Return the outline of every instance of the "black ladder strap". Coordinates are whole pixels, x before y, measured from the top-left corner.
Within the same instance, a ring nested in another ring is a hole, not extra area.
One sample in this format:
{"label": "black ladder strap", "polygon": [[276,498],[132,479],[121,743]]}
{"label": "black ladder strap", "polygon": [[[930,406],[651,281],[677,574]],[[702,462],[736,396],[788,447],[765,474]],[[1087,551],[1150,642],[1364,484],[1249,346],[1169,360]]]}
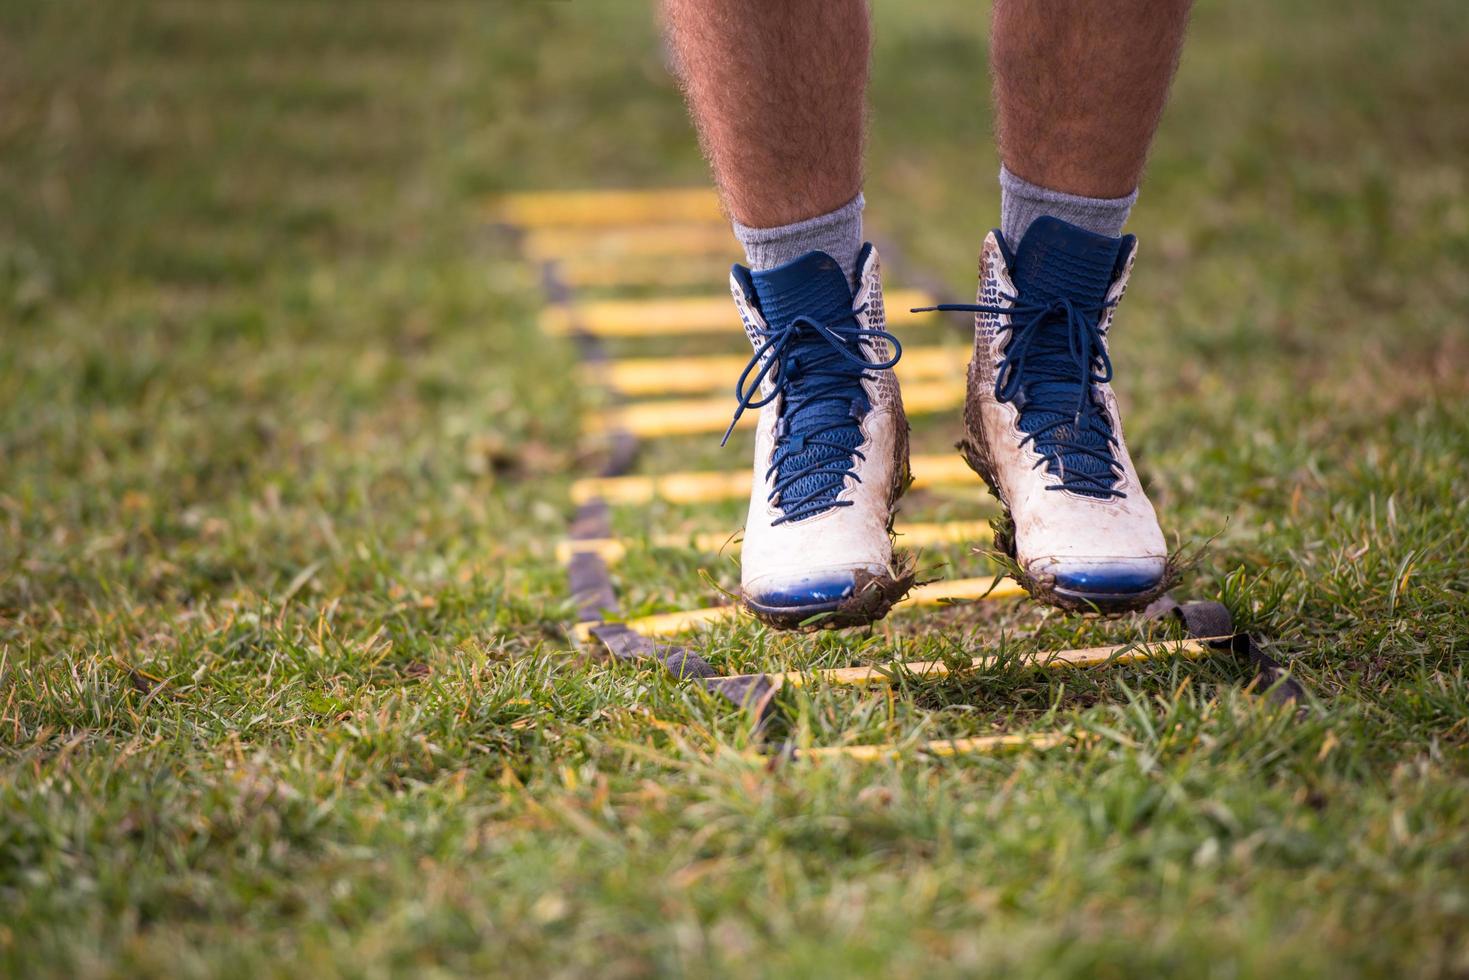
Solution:
{"label": "black ladder strap", "polygon": [[1262,693],[1274,704],[1304,704],[1307,693],[1282,664],[1264,651],[1249,632],[1235,632],[1231,613],[1222,603],[1211,601],[1195,601],[1180,603],[1170,595],[1166,594],[1145,609],[1144,615],[1154,620],[1171,616],[1181,622],[1190,637],[1204,639],[1227,637],[1212,644],[1221,650],[1227,646],[1236,659],[1251,666],[1256,674],[1249,688]]}

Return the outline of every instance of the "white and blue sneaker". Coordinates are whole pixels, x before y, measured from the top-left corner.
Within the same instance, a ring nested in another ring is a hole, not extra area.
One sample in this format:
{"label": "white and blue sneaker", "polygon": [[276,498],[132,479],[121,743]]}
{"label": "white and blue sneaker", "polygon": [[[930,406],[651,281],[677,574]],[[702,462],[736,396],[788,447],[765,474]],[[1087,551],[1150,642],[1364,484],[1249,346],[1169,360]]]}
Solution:
{"label": "white and blue sneaker", "polygon": [[938,307],[975,312],[975,346],[968,376],[963,454],[1007,509],[1011,525],[995,541],[1017,561],[1021,581],[1034,597],[1067,609],[1117,612],[1144,607],[1167,588],[1170,570],[1166,543],[1153,508],[1144,492],[1124,442],[1108,348],[1109,332],[1130,273],[1136,246],[1133,236],[1112,238],[1095,234],[1047,215],[1035,220],[1013,251],[996,230],[987,237],[980,257],[978,303]]}
{"label": "white and blue sneaker", "polygon": [[901,353],[900,344],[885,328],[878,256],[869,243],[860,254],[855,294],[836,260],[815,251],[772,270],[754,272],[737,265],[731,272],[731,289],[754,354],[738,382],[736,421],[747,407],[761,410],[755,438],[753,485],[742,551],[742,602],[759,620],[782,629],[842,628],[879,620],[913,585],[912,571],[894,567],[891,529],[897,501],[909,483],[908,427],[893,369]]}

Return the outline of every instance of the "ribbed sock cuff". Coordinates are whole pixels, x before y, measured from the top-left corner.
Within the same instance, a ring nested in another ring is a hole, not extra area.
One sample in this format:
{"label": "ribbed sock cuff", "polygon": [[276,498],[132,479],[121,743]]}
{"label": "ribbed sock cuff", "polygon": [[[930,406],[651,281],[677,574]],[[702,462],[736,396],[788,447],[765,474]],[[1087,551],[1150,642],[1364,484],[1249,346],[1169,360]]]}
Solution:
{"label": "ribbed sock cuff", "polygon": [[824,251],[840,264],[850,284],[854,279],[856,261],[863,243],[862,214],[865,202],[860,192],[854,199],[832,212],[789,224],[770,228],[754,228],[733,221],[733,230],[745,251],[750,268],[755,272],[780,266],[812,251]]}
{"label": "ribbed sock cuff", "polygon": [[1065,193],[1030,183],[1002,166],[999,177],[1001,189],[1001,232],[1007,244],[1012,248],[1016,247],[1033,221],[1044,215],[1050,215],[1091,232],[1111,237],[1118,237],[1139,194],[1137,190],[1126,196],[1112,199],[1087,197]]}

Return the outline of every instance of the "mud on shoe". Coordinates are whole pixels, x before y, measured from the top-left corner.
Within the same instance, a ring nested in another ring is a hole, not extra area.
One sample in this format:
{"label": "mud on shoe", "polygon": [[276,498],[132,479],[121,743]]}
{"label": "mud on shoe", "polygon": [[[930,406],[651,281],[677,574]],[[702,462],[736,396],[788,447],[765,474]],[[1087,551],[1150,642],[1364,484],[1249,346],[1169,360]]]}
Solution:
{"label": "mud on shoe", "polygon": [[759,620],[782,629],[836,628],[866,624],[881,618],[912,586],[912,572],[894,567],[891,527],[897,501],[909,483],[908,426],[893,371],[902,347],[885,328],[878,256],[869,243],[859,257],[855,295],[839,265],[823,252],[812,252],[778,268],[757,272],[735,265],[730,286],[754,353],[737,386],[738,405],[730,430],[746,409],[758,409],[752,490],[742,553],[742,602]]}
{"label": "mud on shoe", "polygon": [[1021,569],[1021,582],[1035,598],[1067,609],[1118,612],[1144,607],[1168,588],[1170,572],[1166,543],[1153,508],[1141,486],[1124,441],[1108,349],[1109,332],[1133,263],[1135,238],[1106,238],[1049,216],[1036,219],[1013,252],[998,231],[989,234],[981,252],[977,303],[938,307],[975,313],[975,344],[969,373],[961,451],[1005,507],[1010,519],[1009,534],[996,537]]}

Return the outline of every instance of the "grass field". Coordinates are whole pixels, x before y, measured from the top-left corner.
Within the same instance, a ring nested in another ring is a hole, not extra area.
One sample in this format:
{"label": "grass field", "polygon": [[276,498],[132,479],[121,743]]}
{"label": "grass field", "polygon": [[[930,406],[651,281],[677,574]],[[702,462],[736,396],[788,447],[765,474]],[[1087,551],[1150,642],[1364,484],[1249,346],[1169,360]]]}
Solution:
{"label": "grass field", "polygon": [[[745,760],[747,721],[726,705],[654,671],[588,661],[566,641],[573,611],[555,554],[584,452],[577,425],[596,397],[571,369],[573,347],[538,335],[536,271],[487,220],[486,200],[522,188],[699,185],[705,175],[644,4],[234,0],[0,2],[0,975],[630,975],[1469,976],[1469,407],[1469,11],[1460,0],[1203,0],[1135,220],[1142,252],[1113,348],[1139,466],[1177,542],[1208,545],[1178,594],[1224,600],[1312,692],[1299,715],[1244,693],[1245,667],[1215,660],[1039,676],[1015,667],[884,692],[783,693],[781,735],[803,745],[859,744],[1010,731],[1070,731],[1078,747],[989,758],[796,765],[770,774]],[[986,93],[983,5],[878,1],[868,219],[962,299],[997,202]],[[779,637],[746,623],[711,630],[695,649],[729,672],[1047,649],[1136,639],[1140,624],[1077,619],[1014,602],[954,608],[843,636]],[[739,572],[693,552],[637,548],[614,574],[628,613],[711,603]],[[656,507],[616,514],[623,534],[738,525],[739,507]],[[650,448],[646,468],[738,467],[747,449],[717,450],[715,436]],[[979,488],[916,499],[914,516],[939,519],[983,512]],[[925,551],[925,567],[978,575],[986,560],[957,548]],[[940,416],[917,432],[927,452],[952,443],[958,420]]]}

